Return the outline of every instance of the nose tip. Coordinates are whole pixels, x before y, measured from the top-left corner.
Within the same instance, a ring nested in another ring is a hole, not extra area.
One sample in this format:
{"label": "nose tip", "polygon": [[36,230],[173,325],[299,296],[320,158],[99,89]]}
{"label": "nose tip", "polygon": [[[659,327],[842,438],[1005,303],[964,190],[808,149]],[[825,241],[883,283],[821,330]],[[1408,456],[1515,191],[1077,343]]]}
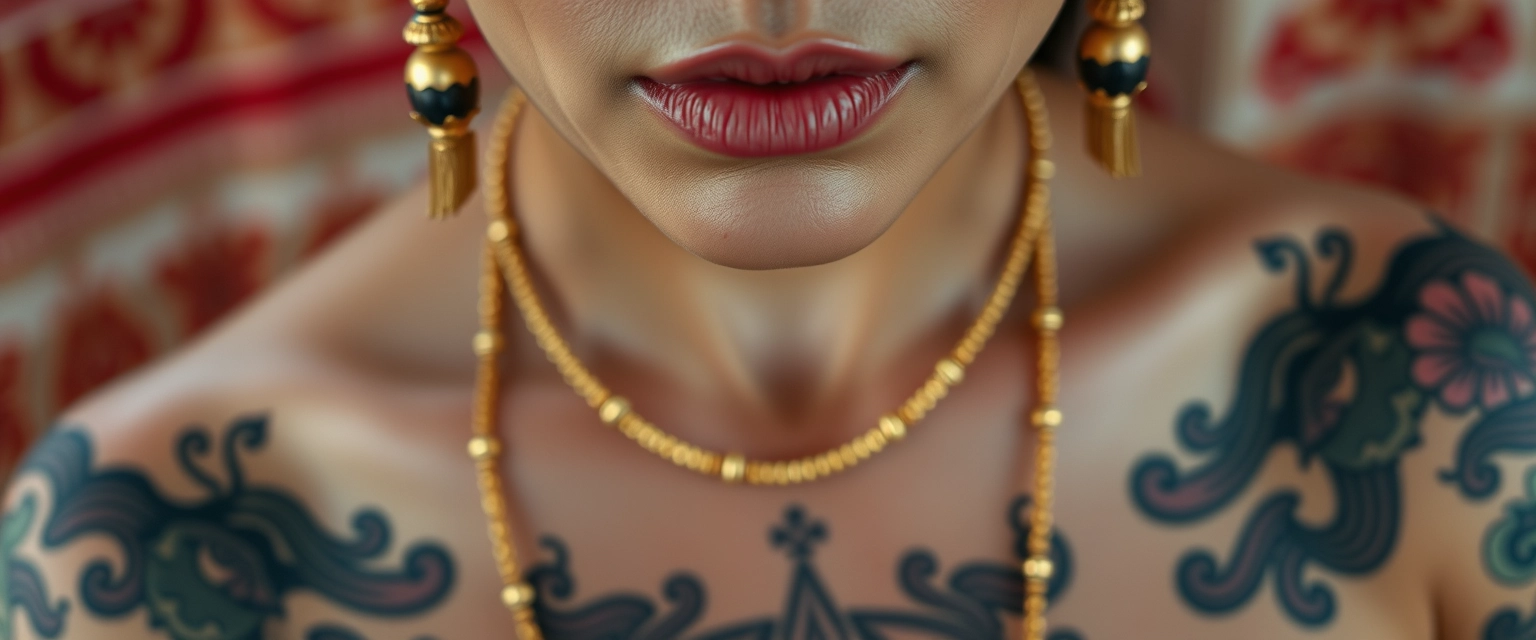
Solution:
{"label": "nose tip", "polygon": [[754,22],[753,27],[770,38],[777,39],[805,27],[811,13],[809,5],[811,0],[746,0],[746,15]]}

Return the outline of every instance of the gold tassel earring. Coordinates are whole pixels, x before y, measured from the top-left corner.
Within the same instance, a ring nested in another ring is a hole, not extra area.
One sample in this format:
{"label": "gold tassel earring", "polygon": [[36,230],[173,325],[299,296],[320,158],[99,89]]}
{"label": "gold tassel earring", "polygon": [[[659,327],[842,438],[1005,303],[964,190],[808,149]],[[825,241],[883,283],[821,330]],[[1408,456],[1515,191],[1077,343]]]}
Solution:
{"label": "gold tassel earring", "polygon": [[477,68],[471,56],[456,45],[464,33],[463,25],[445,12],[448,0],[410,0],[415,14],[403,30],[404,41],[417,47],[406,63],[405,81],[412,108],[411,117],[427,127],[431,137],[429,152],[430,195],[428,216],[435,219],[451,216],[459,209],[475,188],[477,176],[475,138],[469,124],[479,110],[479,82]]}
{"label": "gold tassel earring", "polygon": [[1150,63],[1150,37],[1139,21],[1146,12],[1145,0],[1089,0],[1093,23],[1084,34],[1079,44],[1079,72],[1082,83],[1089,94],[1086,118],[1089,153],[1116,178],[1139,176],[1141,172],[1139,151],[1134,115],[1134,97],[1147,87],[1146,80]]}

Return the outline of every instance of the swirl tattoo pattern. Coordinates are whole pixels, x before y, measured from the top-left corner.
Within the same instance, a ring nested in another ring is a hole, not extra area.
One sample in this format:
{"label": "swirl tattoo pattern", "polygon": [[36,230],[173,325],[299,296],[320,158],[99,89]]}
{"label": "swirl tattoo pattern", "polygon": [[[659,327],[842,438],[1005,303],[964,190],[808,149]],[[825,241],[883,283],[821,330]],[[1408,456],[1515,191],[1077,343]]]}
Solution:
{"label": "swirl tattoo pattern", "polygon": [[16,549],[24,541],[36,518],[36,497],[27,494],[0,522],[0,604],[0,640],[10,640],[16,618],[12,612],[18,609],[26,613],[36,635],[46,638],[57,638],[62,630],[68,607],[64,600],[50,606],[48,592],[42,575],[32,563],[16,554]]}
{"label": "swirl tattoo pattern", "polygon": [[[1331,520],[1316,526],[1298,520],[1299,492],[1274,489],[1253,508],[1224,562],[1208,549],[1192,550],[1179,561],[1174,577],[1182,599],[1195,610],[1213,615],[1231,612],[1250,602],[1267,576],[1283,610],[1298,624],[1314,629],[1333,621],[1338,605],[1327,575],[1365,575],[1383,566],[1395,549],[1402,518],[1401,456],[1420,444],[1421,417],[1432,403],[1448,414],[1477,416],[1460,441],[1456,464],[1441,477],[1472,499],[1493,494],[1501,480],[1490,459],[1498,453],[1536,451],[1536,428],[1531,420],[1536,366],[1536,296],[1522,273],[1495,252],[1444,227],[1438,234],[1406,245],[1392,258],[1379,289],[1353,304],[1338,298],[1352,267],[1353,242],[1342,230],[1326,230],[1316,238],[1314,258],[1298,240],[1286,238],[1258,241],[1257,252],[1268,271],[1294,274],[1294,308],[1263,325],[1244,355],[1236,391],[1226,415],[1216,420],[1203,400],[1188,404],[1175,421],[1175,435],[1183,450],[1200,461],[1185,468],[1167,454],[1152,454],[1134,465],[1129,490],[1140,512],[1163,524],[1184,524],[1208,519],[1244,492],[1277,445],[1298,449],[1302,466],[1321,465],[1330,479],[1337,506]],[[1322,262],[1332,267],[1320,282],[1313,279]],[[1309,567],[1323,570],[1315,580],[1304,578]]]}
{"label": "swirl tattoo pattern", "polygon": [[[547,535],[540,543],[554,558],[529,570],[529,581],[540,593],[534,603],[540,624],[550,640],[596,640],[615,637],[654,640],[688,638],[692,640],[847,639],[872,640],[916,635],[964,640],[1008,638],[1008,613],[1016,620],[1021,611],[1023,584],[1017,564],[977,562],[959,566],[942,585],[933,583],[940,570],[937,558],[925,549],[908,552],[897,562],[897,576],[904,594],[920,606],[911,610],[870,607],[842,607],[821,578],[815,563],[815,550],[830,540],[830,529],[824,521],[811,518],[801,506],[789,506],[780,524],[769,528],[769,543],[788,557],[794,567],[781,613],[701,630],[695,628],[704,615],[708,594],[702,579],[686,572],[673,575],[661,585],[666,607],[643,595],[617,594],[578,604],[572,602],[577,591],[569,549],[560,539]],[[1072,575],[1071,553],[1065,541],[1058,535],[1053,537],[1052,558],[1057,569],[1048,590],[1052,602],[1067,589]],[[1011,507],[1009,521],[1015,532],[1017,558],[1026,557],[1028,499],[1018,498]],[[1082,640],[1081,636],[1070,630],[1054,630],[1049,640]]]}
{"label": "swirl tattoo pattern", "polygon": [[[1493,523],[1486,534],[1483,547],[1486,570],[1498,583],[1513,587],[1523,587],[1536,583],[1536,468],[1531,468],[1525,478],[1526,496],[1510,504],[1501,518]],[[1484,629],[1484,640],[1536,640],[1536,616],[1523,619],[1520,612],[1511,607],[1495,612]]]}
{"label": "swirl tattoo pattern", "polygon": [[[81,431],[59,427],[30,455],[22,470],[41,473],[52,485],[55,506],[40,530],[43,549],[58,549],[87,536],[106,536],[121,555],[120,561],[97,557],[85,566],[79,580],[79,600],[86,610],[103,618],[118,618],[143,610],[151,627],[176,640],[257,640],[266,622],[284,615],[284,596],[299,589],[317,593],[340,606],[377,616],[402,617],[426,611],[444,600],[453,582],[454,568],[448,552],[438,544],[418,543],[406,549],[398,569],[379,565],[390,545],[391,527],[382,512],[363,509],[352,519],[350,537],[329,534],[294,496],[278,489],[245,483],[240,453],[258,449],[266,442],[267,420],[260,416],[236,420],[225,434],[219,450],[224,473],[214,474],[201,459],[208,457],[214,445],[206,429],[190,428],[174,444],[180,470],[208,493],[204,499],[186,503],[166,498],[141,471],[124,467],[94,468],[91,440]],[[337,627],[321,627],[309,635],[337,638]],[[37,609],[28,607],[36,624]]]}

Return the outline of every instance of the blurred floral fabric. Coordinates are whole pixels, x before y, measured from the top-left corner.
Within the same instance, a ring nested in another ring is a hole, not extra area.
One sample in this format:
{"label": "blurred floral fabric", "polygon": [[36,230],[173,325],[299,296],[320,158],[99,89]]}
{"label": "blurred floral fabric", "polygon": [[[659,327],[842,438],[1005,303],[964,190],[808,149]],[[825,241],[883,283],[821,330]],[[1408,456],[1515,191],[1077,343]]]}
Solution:
{"label": "blurred floral fabric", "polygon": [[[421,174],[424,133],[406,118],[400,70],[408,50],[398,38],[409,9],[405,0],[0,0],[0,473],[68,403],[182,343],[317,251]],[[1505,245],[1536,269],[1536,3],[1528,0],[1150,0],[1156,59],[1148,106],[1263,158],[1321,175],[1386,186],[1421,200],[1465,227]],[[474,50],[485,71],[495,67],[482,48]]]}
{"label": "blurred floral fabric", "polygon": [[410,11],[404,0],[0,0],[0,473],[9,469],[21,449],[66,406],[102,384],[155,358],[194,335],[323,246],[419,176],[424,157],[420,128],[405,117],[401,70],[409,51],[398,34]]}
{"label": "blurred floral fabric", "polygon": [[1154,36],[1187,23],[1202,25],[1203,38],[1164,38],[1173,58],[1162,70],[1170,74],[1185,120],[1261,157],[1314,174],[1390,188],[1420,200],[1464,228],[1505,243],[1536,268],[1536,1],[1516,0],[1151,0]]}

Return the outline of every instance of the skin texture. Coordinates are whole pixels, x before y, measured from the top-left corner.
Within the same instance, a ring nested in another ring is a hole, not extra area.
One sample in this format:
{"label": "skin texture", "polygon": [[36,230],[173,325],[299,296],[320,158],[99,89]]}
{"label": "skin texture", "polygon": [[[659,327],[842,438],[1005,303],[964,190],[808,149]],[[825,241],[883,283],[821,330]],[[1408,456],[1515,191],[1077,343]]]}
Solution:
{"label": "skin texture", "polygon": [[[1078,91],[1064,81],[1044,78],[1059,171],[1052,190],[1066,314],[1058,496],[1052,639],[1528,639],[1536,617],[1536,579],[1531,570],[1533,413],[1530,284],[1503,258],[1397,199],[1305,180],[1245,161],[1153,121],[1143,121],[1147,176],[1117,183],[1083,157]],[[768,458],[804,455],[860,433],[922,380],[974,312],[1016,211],[1023,160],[1020,106],[998,88],[1014,71],[971,79],[968,60],[1024,60],[1055,4],[879,2],[712,3],[478,3],[483,29],[535,100],[514,148],[517,217],[552,312],[584,361],[656,423],[701,445]],[[478,197],[451,222],[424,221],[425,194],[417,191],[187,350],[82,402],[30,456],[8,491],[0,535],[3,635],[15,638],[507,638],[510,631],[464,445],[469,430],[478,259],[485,226]],[[500,423],[523,560],[551,638],[1016,637],[1020,500],[1028,500],[1033,441],[1023,424],[1033,363],[1025,295],[957,389],[906,440],[851,473],[803,487],[744,489],[679,472],[610,431],[564,385],[525,333],[510,327]],[[868,137],[828,158],[747,162],[733,169],[672,139],[618,87],[635,69],[734,33],[776,42],[806,33],[868,28],[852,35],[909,47],[935,69],[899,105]],[[689,192],[712,184],[751,194],[753,236],[716,237],[711,201]],[[839,211],[830,224],[775,190],[787,184],[815,193],[822,170],[859,177],[816,206]]]}
{"label": "skin texture", "polygon": [[[890,3],[769,0],[699,2],[684,0],[513,2],[486,0],[468,2],[493,48],[555,130],[600,171],[643,216],[684,249],[714,263],[750,270],[816,265],[840,260],[870,245],[895,221],[921,188],[988,114],[1046,33],[1061,1],[923,0]],[[850,144],[810,156],[744,161],[705,152],[684,141],[643,105],[631,79],[715,43],[737,40],[781,49],[815,38],[833,38],[914,62],[916,73],[875,128]]]}

